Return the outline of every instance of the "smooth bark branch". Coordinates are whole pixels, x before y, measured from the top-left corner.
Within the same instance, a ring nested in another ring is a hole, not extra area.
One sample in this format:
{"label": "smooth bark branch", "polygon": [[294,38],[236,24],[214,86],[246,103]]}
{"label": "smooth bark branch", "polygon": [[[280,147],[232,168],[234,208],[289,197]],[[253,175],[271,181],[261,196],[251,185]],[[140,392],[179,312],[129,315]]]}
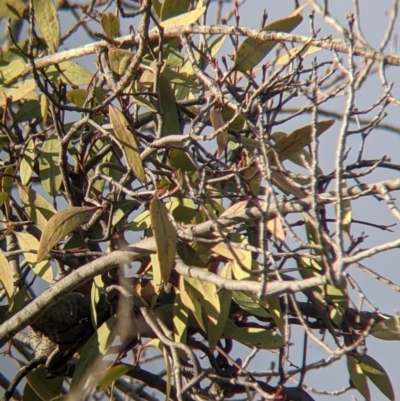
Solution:
{"label": "smooth bark branch", "polygon": [[[169,27],[165,28],[163,33],[164,39],[179,37],[182,35],[197,34],[207,34],[234,35],[250,37],[264,41],[271,40],[282,42],[291,42],[295,43],[306,44],[310,42],[310,38],[306,36],[274,32],[260,32],[253,29],[242,27],[235,27],[223,25],[206,26],[188,25]],[[97,47],[109,47],[108,43],[104,41],[101,41],[48,56],[35,60],[36,67],[40,69],[65,61],[95,53]],[[353,51],[353,55],[384,63],[388,65],[400,65],[400,56],[385,55],[376,51],[371,51],[361,48],[355,47]],[[333,50],[339,53],[344,53],[348,54],[349,48],[345,42],[334,42],[329,38],[312,41],[310,45],[331,51]],[[140,40],[140,35],[133,36],[130,35],[113,40],[122,47],[133,46],[138,44]],[[149,32],[148,39],[151,41],[158,40],[159,35],[158,31],[153,29]],[[25,69],[18,77],[22,77],[32,73],[31,65],[27,65]]]}

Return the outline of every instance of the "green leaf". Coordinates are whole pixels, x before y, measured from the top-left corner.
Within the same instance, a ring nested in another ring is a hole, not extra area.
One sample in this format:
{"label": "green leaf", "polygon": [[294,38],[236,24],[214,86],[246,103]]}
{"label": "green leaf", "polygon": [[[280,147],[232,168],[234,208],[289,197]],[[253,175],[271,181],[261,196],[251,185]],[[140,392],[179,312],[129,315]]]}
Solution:
{"label": "green leaf", "polygon": [[3,253],[0,253],[0,280],[2,283],[7,295],[7,297],[9,300],[12,298],[14,291],[14,285],[9,265],[7,260]]}
{"label": "green leaf", "polygon": [[100,378],[98,382],[97,391],[102,391],[106,389],[106,388],[128,372],[132,367],[128,365],[123,364],[119,364],[119,365],[114,366],[106,371],[106,373]]}
{"label": "green leaf", "polygon": [[[215,109],[210,111],[210,118],[213,129],[216,131],[225,125],[225,122],[222,116],[221,111],[220,109]],[[216,138],[217,142],[217,157],[223,156],[222,155],[228,142],[228,133],[226,129],[218,134]]]}
{"label": "green leaf", "polygon": [[59,166],[59,157],[61,146],[60,142],[57,136],[55,134],[48,137],[44,142],[42,146],[41,153],[39,159],[39,164],[40,178],[43,186],[46,191],[53,197],[57,195],[62,183],[62,177],[61,172]]}
{"label": "green leaf", "polygon": [[[220,306],[220,312],[218,317],[218,321],[214,328],[214,336],[217,342],[221,338],[225,328],[227,321],[229,317],[232,298],[232,291],[221,288],[218,291],[219,302]],[[232,263],[227,263],[220,272],[220,276],[225,278],[229,280],[232,279]]]}
{"label": "green leaf", "polygon": [[186,189],[187,183],[183,176],[187,176],[189,183],[193,185],[196,185],[198,181],[199,175],[198,169],[194,162],[188,154],[184,151],[180,149],[171,149],[168,154],[168,163],[172,168],[174,170],[178,180],[181,185]]}
{"label": "green leaf", "polygon": [[119,35],[120,25],[119,18],[112,13],[110,12],[108,13],[104,13],[101,17],[100,23],[107,38],[111,40]]}
{"label": "green leaf", "polygon": [[393,388],[390,380],[385,370],[376,360],[371,357],[367,355],[357,355],[355,358],[364,374],[371,380],[386,397],[390,400],[395,400],[395,396]]}
{"label": "green leaf", "polygon": [[88,93],[89,95],[88,90],[76,88],[78,89],[74,89],[67,91],[66,96],[67,100],[71,102],[79,107],[83,107],[87,98],[88,98]]}
{"label": "green leaf", "polygon": [[21,178],[22,185],[27,185],[32,177],[33,169],[35,165],[35,141],[33,138],[29,138],[24,151],[19,169],[19,174]]}
{"label": "green leaf", "polygon": [[47,123],[48,114],[49,110],[49,101],[46,95],[44,94],[42,94],[40,98],[40,110],[43,121],[43,125]]}
{"label": "green leaf", "polygon": [[27,8],[27,5],[22,1],[24,0],[5,0],[7,1],[2,1],[0,4],[0,18],[10,18],[14,20],[19,20],[23,18],[24,13]]}
{"label": "green leaf", "polygon": [[92,79],[92,73],[82,66],[76,63],[70,61],[66,61],[60,63],[55,66],[51,66],[45,69],[46,74],[50,80],[55,81],[59,79],[64,83],[70,85],[86,85],[90,83]]}
{"label": "green leaf", "polygon": [[150,204],[150,213],[151,225],[157,248],[157,256],[159,263],[162,277],[164,285],[168,284],[170,274],[174,264],[176,253],[176,234],[175,229],[168,216],[168,211],[163,202],[154,197]]}
{"label": "green leaf", "polygon": [[370,392],[369,387],[367,381],[367,377],[362,370],[357,360],[352,356],[347,356],[347,363],[351,381],[353,385],[366,400],[366,401],[370,401]]}
{"label": "green leaf", "polygon": [[36,89],[36,83],[34,79],[27,79],[16,84],[8,87],[0,87],[0,95],[2,92],[4,96],[2,96],[0,96],[0,106],[5,106],[5,101],[4,97],[5,96],[13,102],[15,102],[24,98],[30,93]]}
{"label": "green leaf", "polygon": [[38,263],[45,259],[47,255],[56,244],[66,236],[78,228],[83,224],[89,221],[94,211],[97,210],[97,207],[72,207],[57,213],[49,220],[43,230],[42,236],[41,237],[36,261]]}
{"label": "green leaf", "polygon": [[[37,252],[24,252],[24,257],[31,267],[35,274],[42,278],[45,282],[52,283],[53,281],[53,273],[49,261],[44,261],[36,264],[36,256]],[[39,241],[32,235],[28,233],[20,232],[16,231],[15,234],[19,244],[21,250],[30,250],[37,251],[39,248]]]}
{"label": "green leaf", "polygon": [[34,13],[34,17],[37,25],[44,40],[52,53],[56,53],[59,45],[60,39],[60,27],[57,14],[56,8],[52,0],[33,0]]}
{"label": "green leaf", "polygon": [[113,212],[112,225],[114,226],[124,219],[127,219],[130,213],[138,209],[140,205],[139,201],[133,200],[121,200],[115,204],[113,209],[114,213]]}
{"label": "green leaf", "polygon": [[201,7],[199,8],[191,11],[177,16],[161,22],[161,26],[164,28],[175,27],[175,26],[186,25],[194,24],[204,13],[206,11],[206,7]]}
{"label": "green leaf", "polygon": [[43,401],[34,391],[27,381],[24,387],[23,393],[22,396],[22,401]]}
{"label": "green leaf", "polygon": [[91,318],[94,329],[96,330],[98,325],[97,309],[97,305],[99,301],[104,287],[104,283],[101,275],[96,275],[98,276],[95,276],[92,284],[91,293]]}
{"label": "green leaf", "polygon": [[132,95],[132,102],[142,107],[151,112],[157,112],[157,110],[151,102],[145,98],[141,96]]}
{"label": "green leaf", "polygon": [[6,319],[10,319],[10,318],[21,310],[25,305],[25,300],[27,292],[27,288],[23,288],[18,291],[18,292],[14,293],[9,303],[9,310],[6,316]]}
{"label": "green leaf", "polygon": [[[298,129],[294,131],[289,135],[279,140],[275,145],[275,150],[278,154],[281,162],[291,157],[302,150],[305,147],[312,143],[312,139],[313,125],[308,125]],[[318,137],[327,130],[334,124],[335,120],[333,118],[328,120],[320,121],[316,123],[316,136]]]}
{"label": "green leaf", "polygon": [[228,319],[224,330],[223,335],[226,338],[230,338],[250,347],[256,347],[260,349],[274,349],[279,348],[285,345],[284,339],[279,335],[276,331],[267,329],[260,327],[239,327],[230,319]]}
{"label": "green leaf", "polygon": [[250,297],[244,293],[240,291],[233,291],[232,296],[233,301],[237,303],[242,309],[248,312],[253,316],[256,316],[264,318],[271,318],[271,315],[261,306],[254,300]]}
{"label": "green leaf", "polygon": [[128,229],[134,231],[140,231],[145,230],[150,228],[151,226],[150,214],[148,210],[146,210],[134,218],[132,222],[128,224]]}
{"label": "green leaf", "polygon": [[126,71],[128,66],[133,58],[133,52],[123,49],[111,48],[108,52],[109,61],[111,70],[119,76],[123,76]]}
{"label": "green leaf", "polygon": [[48,221],[56,212],[53,206],[41,195],[32,189],[28,187],[22,185],[17,182],[17,184],[19,191],[19,195],[24,208],[24,211],[40,230],[43,230],[46,225]]}
{"label": "green leaf", "polygon": [[105,357],[116,335],[115,331],[113,329],[116,324],[116,317],[112,316],[95,332],[82,349],[81,354],[75,369],[70,388],[75,391],[78,390],[84,386],[86,381],[93,372],[93,368],[95,367],[96,371],[103,371],[112,365],[115,359],[106,360]]}
{"label": "green leaf", "polygon": [[164,0],[161,7],[161,13],[160,17],[161,21],[164,21],[168,19],[182,14],[188,11],[191,0]]}
{"label": "green leaf", "polygon": [[[235,57],[234,67],[239,71],[245,72],[252,69],[259,64],[270,51],[280,42],[272,40],[263,41],[255,38],[247,37],[239,47]],[[303,18],[300,14],[296,14],[273,22],[264,27],[262,31],[284,32],[289,33],[294,29],[302,22]]]}
{"label": "green leaf", "polygon": [[[1,66],[0,69],[0,80],[6,82],[11,80],[17,77],[24,71],[25,67],[25,62],[21,59],[15,59],[5,66]],[[1,6],[0,5],[0,10],[1,10]],[[1,15],[1,11],[0,12]]]}
{"label": "green leaf", "polygon": [[126,153],[127,161],[133,172],[140,182],[145,186],[146,180],[145,173],[139,151],[134,134],[130,128],[128,122],[123,113],[113,106],[111,104],[109,107],[109,112],[110,120],[117,138],[121,143]]}
{"label": "green leaf", "polygon": [[62,377],[57,377],[51,379],[47,378],[47,369],[43,366],[41,366],[36,369],[32,371],[27,375],[26,379],[29,384],[34,392],[43,400],[50,400],[56,396],[60,395],[63,381],[65,379]]}
{"label": "green leaf", "polygon": [[15,116],[16,121],[20,123],[23,122],[28,121],[41,116],[40,103],[36,100],[29,100],[26,102],[20,107]]}
{"label": "green leaf", "polygon": [[159,81],[160,101],[161,107],[165,117],[164,119],[163,136],[170,135],[177,135],[181,133],[175,96],[168,79],[163,73],[160,77]]}
{"label": "green leaf", "polygon": [[221,306],[219,297],[217,293],[217,288],[214,284],[191,278],[185,276],[185,290],[192,294],[200,303],[207,316],[207,336],[209,343],[210,349],[213,350],[221,336],[222,331],[225,327],[218,326],[218,322],[220,315]]}
{"label": "green leaf", "polygon": [[400,317],[396,316],[391,317],[383,320],[373,326],[370,333],[375,337],[383,340],[390,341],[400,341]]}
{"label": "green leaf", "polygon": [[186,344],[187,330],[189,313],[188,315],[188,307],[183,301],[179,289],[175,289],[175,299],[173,307],[173,318],[174,338],[176,343],[182,343]]}

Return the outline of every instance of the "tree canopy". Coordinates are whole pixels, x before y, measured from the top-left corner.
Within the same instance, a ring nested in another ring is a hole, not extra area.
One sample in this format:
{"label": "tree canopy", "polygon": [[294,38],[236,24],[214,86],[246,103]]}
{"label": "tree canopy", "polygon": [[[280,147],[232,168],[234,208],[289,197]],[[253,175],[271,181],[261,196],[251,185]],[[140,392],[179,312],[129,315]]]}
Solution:
{"label": "tree canopy", "polygon": [[[377,270],[374,260],[383,255],[394,261],[400,242],[395,226],[400,216],[394,193],[400,189],[399,166],[380,150],[376,137],[384,131],[399,135],[400,126],[384,121],[399,103],[391,73],[400,65],[400,57],[389,50],[396,37],[397,0],[387,15],[388,24],[379,48],[370,44],[363,33],[358,1],[354,0],[354,11],[341,23],[325,2],[293,2],[291,13],[276,20],[262,14],[260,27],[241,24],[242,13],[251,11],[250,1],[160,0],[93,2],[77,5],[65,0],[8,0],[0,5],[5,32],[0,53],[0,298],[0,343],[3,347],[2,366],[17,365],[16,374],[0,374],[3,399],[42,400],[108,399],[221,401],[225,399],[312,400],[321,395],[340,396],[350,391],[370,401],[372,382],[382,399],[395,400],[395,389],[385,368],[385,359],[368,351],[368,341],[400,341],[400,320],[393,310],[383,311],[369,299],[369,286],[357,279],[361,271],[383,298],[400,291],[400,286]],[[307,384],[312,373],[344,362],[342,388],[334,390]],[[75,46],[77,32],[86,32],[87,45]],[[376,84],[365,100],[365,89],[372,81]],[[366,202],[372,202],[374,213],[369,213]],[[64,20],[76,20],[65,28]]]}

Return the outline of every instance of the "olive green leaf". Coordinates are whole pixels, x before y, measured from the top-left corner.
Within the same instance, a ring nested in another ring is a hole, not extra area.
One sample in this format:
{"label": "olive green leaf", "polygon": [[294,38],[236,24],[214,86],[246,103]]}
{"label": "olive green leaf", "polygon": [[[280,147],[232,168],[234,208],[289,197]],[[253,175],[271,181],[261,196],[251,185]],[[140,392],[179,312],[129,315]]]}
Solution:
{"label": "olive green leaf", "polygon": [[194,24],[204,13],[206,11],[206,7],[201,7],[199,8],[195,8],[197,9],[191,11],[177,16],[161,22],[161,26],[164,28],[175,27],[175,26],[186,25]]}
{"label": "olive green leaf", "polygon": [[3,253],[0,253],[0,280],[6,292],[7,297],[9,300],[12,298],[14,290],[14,285],[9,265],[7,260]]}
{"label": "olive green leaf", "polygon": [[377,338],[388,341],[400,341],[400,317],[396,316],[392,316],[381,321],[373,326],[371,330],[371,335]]}
{"label": "olive green leaf", "polygon": [[256,316],[264,318],[271,318],[271,316],[264,307],[260,306],[259,303],[254,300],[250,297],[244,293],[240,291],[233,291],[232,296],[233,301],[238,305],[245,311],[250,313],[252,316]]}
{"label": "olive green leaf", "polygon": [[97,391],[101,391],[105,390],[108,386],[112,384],[117,380],[128,372],[132,367],[128,365],[123,364],[119,364],[115,366],[114,366],[106,371],[104,375],[99,379],[97,388],[96,389]]}
{"label": "olive green leaf", "polygon": [[29,100],[26,102],[20,107],[15,116],[15,120],[20,123],[23,122],[28,121],[41,116],[40,105],[39,101],[35,100]]}
{"label": "olive green leaf", "polygon": [[[53,281],[53,273],[49,261],[44,261],[36,264],[36,255],[39,248],[39,241],[32,235],[28,233],[20,232],[16,231],[15,234],[19,244],[21,250],[29,250],[23,254],[25,259],[30,265],[35,274],[42,278],[45,282],[52,283]],[[36,252],[29,252],[30,249]]]}
{"label": "olive green leaf", "polygon": [[47,255],[56,243],[88,221],[97,207],[72,207],[57,213],[49,220],[44,228],[40,241],[36,262],[38,263],[45,259]]}
{"label": "olive green leaf", "polygon": [[187,329],[188,323],[188,316],[189,318],[188,310],[188,306],[184,302],[181,296],[179,289],[175,289],[175,300],[173,308],[173,318],[174,338],[176,343],[182,343],[186,344]]}
{"label": "olive green leaf", "polygon": [[31,177],[33,172],[33,168],[35,164],[35,140],[32,138],[30,138],[27,143],[22,158],[21,163],[19,167],[19,174],[21,178],[22,185],[27,185]]}
{"label": "olive green leaf", "polygon": [[60,27],[56,9],[53,0],[33,0],[34,14],[35,21],[44,40],[52,53],[56,53],[59,45],[60,39]]}
{"label": "olive green leaf", "polygon": [[154,197],[150,204],[150,216],[152,229],[156,244],[157,250],[157,258],[159,262],[163,283],[168,284],[171,271],[173,267],[176,254],[176,234],[175,229],[169,218],[168,211],[163,202]]}
{"label": "olive green leaf", "polygon": [[165,116],[164,121],[163,131],[162,136],[170,135],[176,135],[181,133],[175,96],[170,83],[169,79],[162,73],[159,79],[160,102],[162,110]]}
{"label": "olive green leaf", "polygon": [[[312,131],[313,133],[313,125],[307,125],[293,131],[290,135],[284,137],[277,141],[274,147],[279,156],[279,160],[283,161],[290,158],[312,142],[313,138]],[[334,124],[335,120],[330,118],[329,120],[320,121],[316,123],[316,135],[317,137],[323,133],[327,130]]]}
{"label": "olive green leaf", "polygon": [[73,85],[86,85],[90,83],[92,79],[92,73],[85,68],[80,65],[70,61],[66,61],[60,63],[55,66],[50,66],[45,70],[48,78],[54,82],[60,79],[63,83]]}
{"label": "olive green leaf", "polygon": [[41,114],[43,121],[44,124],[48,123],[47,122],[49,107],[48,101],[49,103],[49,101],[46,95],[42,94],[40,97],[40,108]]}
{"label": "olive green leaf", "polygon": [[101,275],[98,275],[94,277],[91,290],[91,318],[92,324],[95,330],[97,329],[98,323],[97,310],[96,310],[98,302],[99,302],[104,285]]}
{"label": "olive green leaf", "polygon": [[43,230],[48,221],[56,212],[53,206],[41,195],[32,189],[28,187],[22,185],[17,182],[17,184],[19,191],[19,195],[22,203],[24,207],[24,211],[40,230]]}
{"label": "olive green leaf", "polygon": [[117,75],[121,76],[125,73],[128,66],[133,57],[133,53],[128,50],[115,48],[111,48],[108,52],[108,56],[111,70]]}
{"label": "olive green leaf", "polygon": [[126,153],[127,161],[133,172],[138,179],[142,184],[146,183],[145,171],[144,170],[137,143],[136,142],[135,136],[131,129],[129,128],[129,124],[123,113],[116,108],[110,104],[109,109],[110,120],[117,138],[121,143]]}
{"label": "olive green leaf", "polygon": [[58,138],[55,134],[48,137],[44,142],[42,146],[41,153],[39,160],[39,164],[40,178],[43,186],[46,191],[52,196],[56,196],[61,186],[62,181],[62,177],[60,169],[58,164],[59,162],[59,156],[61,145]]}
{"label": "olive green leaf", "polygon": [[285,343],[283,338],[275,331],[261,327],[253,327],[247,326],[243,327],[239,327],[229,318],[226,323],[225,328],[223,334],[224,338],[230,338],[250,347],[256,347],[262,349],[274,349],[282,347]]}
{"label": "olive green leaf", "polygon": [[[25,67],[25,62],[21,59],[15,59],[8,64],[0,67],[0,81],[7,83],[7,81],[9,81],[17,77],[24,71]],[[0,13],[1,15],[1,10]]]}
{"label": "olive green leaf", "polygon": [[0,106],[4,106],[6,102],[4,96],[8,99],[10,99],[13,103],[24,98],[30,93],[35,90],[36,84],[34,79],[27,79],[16,84],[8,87],[4,87],[0,86],[0,93],[4,94],[0,98]]}
{"label": "olive green leaf", "polygon": [[100,22],[104,32],[108,39],[112,39],[119,35],[120,25],[120,24],[119,20],[117,16],[110,12],[108,13],[104,13],[101,17],[101,18]]}
{"label": "olive green leaf", "polygon": [[160,17],[161,21],[164,21],[171,18],[182,14],[188,11],[191,0],[164,0],[161,7],[161,13]]}
{"label": "olive green leaf", "polygon": [[382,366],[374,359],[368,355],[360,355],[354,356],[359,366],[363,372],[390,401],[395,400],[395,396],[393,388],[390,380],[386,372]]}
{"label": "olive green leaf", "polygon": [[[240,46],[235,56],[234,68],[235,66],[238,71],[244,72],[252,69],[260,63],[264,58],[279,42],[274,40],[268,40],[266,41],[254,38],[247,37]],[[273,22],[264,27],[262,31],[284,32],[289,33],[294,29],[302,22],[303,18],[299,13]]]}
{"label": "olive green leaf", "polygon": [[83,107],[88,96],[88,91],[84,89],[76,88],[78,89],[72,89],[68,91],[67,90],[66,96],[67,100],[71,102],[79,107]]}
{"label": "olive green leaf", "polygon": [[[243,42],[236,53],[234,65],[238,70],[244,72],[253,69],[257,64],[261,62],[264,58],[279,42],[272,40],[265,41],[254,38],[248,37]],[[303,18],[300,12],[314,0],[309,0],[298,8],[287,17],[273,22],[265,26],[261,31],[282,32],[289,33],[294,29],[302,22]]]}
{"label": "olive green leaf", "polygon": [[7,1],[2,1],[0,4],[0,18],[10,18],[14,20],[19,20],[23,18],[24,12],[27,8],[27,5],[25,4],[23,0],[5,0]]}
{"label": "olive green leaf", "polygon": [[50,400],[57,396],[61,393],[62,384],[64,379],[64,377],[48,378],[47,370],[44,366],[40,366],[40,367],[32,371],[27,375],[26,379],[33,391],[39,396],[41,400]]}
{"label": "olive green leaf", "polygon": [[353,385],[365,399],[367,401],[371,401],[369,386],[368,387],[367,377],[361,368],[357,360],[352,356],[347,356],[347,361],[348,371],[350,375],[351,382]]}
{"label": "olive green leaf", "polygon": [[[218,130],[225,125],[225,122],[222,116],[221,111],[220,109],[215,109],[210,111],[210,118],[213,129],[216,131]],[[217,157],[220,157],[223,153],[225,149],[228,142],[228,133],[226,129],[225,129],[217,135],[216,140],[217,138]]]}
{"label": "olive green leaf", "polygon": [[80,357],[77,363],[71,383],[70,390],[76,390],[83,386],[91,373],[94,364],[97,363],[102,366],[97,366],[98,371],[105,370],[112,365],[114,360],[105,360],[104,357],[107,353],[115,337],[115,330],[113,330],[116,324],[116,317],[112,316],[95,332],[82,349]]}

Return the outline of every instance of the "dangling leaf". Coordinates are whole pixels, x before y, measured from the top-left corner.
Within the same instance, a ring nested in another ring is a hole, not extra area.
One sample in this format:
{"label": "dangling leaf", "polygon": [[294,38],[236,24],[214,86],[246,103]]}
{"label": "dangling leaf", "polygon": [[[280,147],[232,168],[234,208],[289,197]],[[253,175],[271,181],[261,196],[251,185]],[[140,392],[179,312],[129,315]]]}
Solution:
{"label": "dangling leaf", "polygon": [[130,128],[128,122],[123,113],[116,108],[110,104],[109,109],[110,120],[117,138],[121,143],[126,153],[127,161],[133,172],[138,179],[142,184],[146,183],[145,173],[139,151],[134,134]]}
{"label": "dangling leaf", "polygon": [[390,380],[386,372],[382,366],[374,359],[368,355],[361,355],[356,357],[358,363],[361,369],[365,374],[388,399],[392,401],[395,400],[395,396],[393,388]]}
{"label": "dangling leaf", "polygon": [[[281,162],[291,157],[295,154],[299,152],[305,147],[312,143],[313,135],[312,136],[313,129],[313,125],[308,125],[298,129],[294,131],[289,135],[282,138],[283,139],[278,140],[274,147],[279,156],[279,159]],[[335,120],[330,118],[329,120],[320,121],[316,123],[316,135],[317,137],[323,133],[327,130],[334,124]]]}
{"label": "dangling leaf", "polygon": [[33,170],[35,163],[35,140],[32,138],[30,138],[27,143],[22,158],[21,163],[19,167],[19,174],[21,178],[22,185],[27,185],[32,176]]}
{"label": "dangling leaf", "polygon": [[356,388],[365,399],[367,401],[371,400],[370,396],[370,392],[367,380],[367,377],[362,370],[357,360],[352,356],[347,356],[347,363],[351,381],[352,385]]}
{"label": "dangling leaf", "polygon": [[32,189],[19,184],[17,180],[17,184],[19,191],[19,195],[22,203],[24,207],[24,211],[40,230],[43,230],[47,223],[50,219],[56,212],[53,206],[41,195]]}
{"label": "dangling leaf", "polygon": [[168,284],[171,271],[173,267],[176,254],[176,234],[175,229],[168,216],[168,211],[163,202],[154,197],[150,204],[150,216],[152,229],[156,244],[157,250],[157,256],[164,285]]}
{"label": "dangling leaf", "polygon": [[9,300],[11,299],[14,291],[14,285],[9,265],[7,260],[3,253],[0,253],[0,280],[6,292],[7,296]]}
{"label": "dangling leaf", "polygon": [[110,40],[119,35],[120,25],[118,17],[113,14],[114,13],[109,12],[102,15],[101,18],[100,22],[104,32],[108,39],[110,39]]}
{"label": "dangling leaf", "polygon": [[[53,275],[51,267],[48,261],[44,261],[36,264],[36,252],[24,252],[24,256],[26,260],[30,265],[35,274],[42,278],[45,282],[52,283],[53,281]],[[37,251],[39,247],[39,241],[32,235],[28,233],[20,232],[16,231],[15,234],[21,249]]]}
{"label": "dangling leaf", "polygon": [[34,14],[35,20],[37,25],[44,40],[52,53],[56,53],[59,45],[60,37],[60,27],[58,19],[56,7],[55,6],[53,0],[33,0]]}
{"label": "dangling leaf", "polygon": [[89,221],[90,218],[97,207],[72,207],[56,214],[49,220],[43,230],[42,237],[41,236],[36,262],[38,263],[45,259],[47,255],[56,244],[66,236],[78,228],[83,224]]}
{"label": "dangling leaf", "polygon": [[[211,123],[215,131],[219,130],[219,129],[225,125],[225,122],[223,118],[220,110],[215,109],[210,111],[210,117]],[[220,157],[223,153],[225,149],[228,142],[228,134],[227,130],[224,130],[218,134],[216,138],[218,147],[217,153],[217,157]]]}
{"label": "dangling leaf", "polygon": [[61,172],[59,166],[59,156],[61,145],[59,140],[56,135],[52,135],[47,138],[43,144],[39,160],[40,178],[43,186],[46,191],[52,196],[56,196],[61,186],[62,181],[62,177]]}
{"label": "dangling leaf", "polygon": [[163,73],[160,77],[159,81],[160,101],[161,107],[165,117],[164,119],[163,136],[170,135],[177,135],[181,133],[179,120],[178,115],[178,110],[176,104],[176,99],[169,80]]}

